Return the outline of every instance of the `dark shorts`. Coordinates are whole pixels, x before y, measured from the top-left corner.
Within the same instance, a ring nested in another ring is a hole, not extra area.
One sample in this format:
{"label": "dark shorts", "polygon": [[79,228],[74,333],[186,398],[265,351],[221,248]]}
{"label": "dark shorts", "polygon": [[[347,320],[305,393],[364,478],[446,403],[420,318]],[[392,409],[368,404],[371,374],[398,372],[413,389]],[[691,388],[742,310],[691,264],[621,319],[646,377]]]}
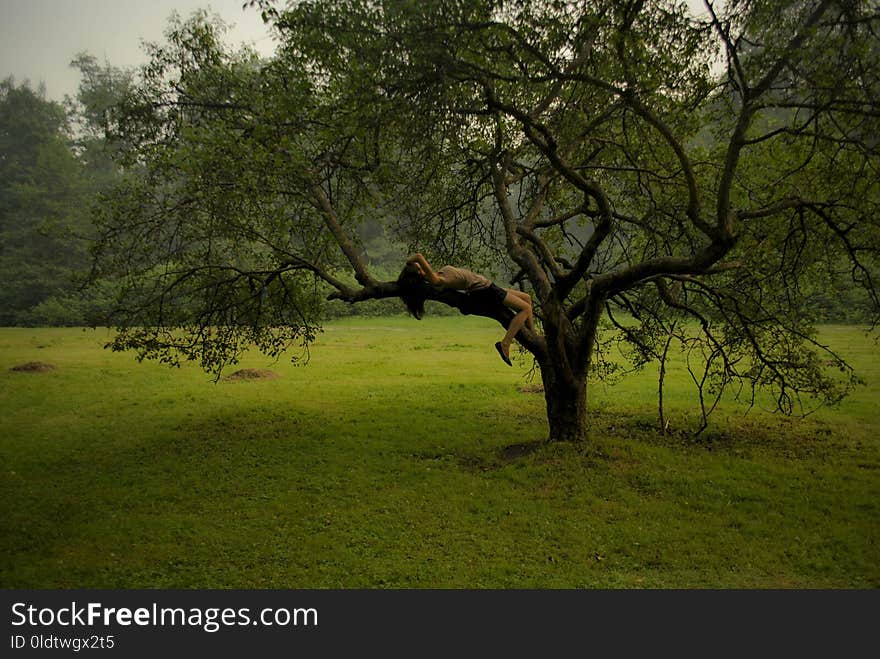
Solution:
{"label": "dark shorts", "polygon": [[487,304],[503,304],[507,294],[506,290],[493,283],[488,287],[472,291],[467,294],[475,301]]}

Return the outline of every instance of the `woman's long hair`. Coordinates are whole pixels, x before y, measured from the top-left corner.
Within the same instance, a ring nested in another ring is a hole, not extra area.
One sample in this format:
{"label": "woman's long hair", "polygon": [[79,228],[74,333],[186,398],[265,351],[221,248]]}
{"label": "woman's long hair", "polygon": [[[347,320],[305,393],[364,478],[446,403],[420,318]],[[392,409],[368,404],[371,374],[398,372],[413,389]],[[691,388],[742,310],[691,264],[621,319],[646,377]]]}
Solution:
{"label": "woman's long hair", "polygon": [[421,320],[424,314],[424,305],[426,298],[424,290],[427,285],[417,266],[415,263],[408,263],[403,269],[397,280],[397,284],[399,292],[399,296],[404,303],[410,314],[417,319]]}

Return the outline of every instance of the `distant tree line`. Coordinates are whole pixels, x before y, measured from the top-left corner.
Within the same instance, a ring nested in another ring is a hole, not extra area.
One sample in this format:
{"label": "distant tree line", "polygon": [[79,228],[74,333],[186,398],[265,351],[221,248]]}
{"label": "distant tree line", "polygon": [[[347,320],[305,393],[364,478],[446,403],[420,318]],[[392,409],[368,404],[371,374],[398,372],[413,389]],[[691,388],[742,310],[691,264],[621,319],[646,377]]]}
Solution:
{"label": "distant tree line", "polygon": [[89,245],[93,238],[92,208],[99,194],[115,183],[118,171],[103,135],[101,118],[107,106],[123,92],[128,75],[109,66],[102,67],[90,56],[82,55],[73,60],[83,76],[77,98],[61,103],[47,99],[43,87],[35,89],[26,81],[19,84],[11,77],[0,82],[0,282],[0,325],[87,325],[104,314],[111,303],[111,288],[93,287],[86,293],[81,286],[90,265]]}

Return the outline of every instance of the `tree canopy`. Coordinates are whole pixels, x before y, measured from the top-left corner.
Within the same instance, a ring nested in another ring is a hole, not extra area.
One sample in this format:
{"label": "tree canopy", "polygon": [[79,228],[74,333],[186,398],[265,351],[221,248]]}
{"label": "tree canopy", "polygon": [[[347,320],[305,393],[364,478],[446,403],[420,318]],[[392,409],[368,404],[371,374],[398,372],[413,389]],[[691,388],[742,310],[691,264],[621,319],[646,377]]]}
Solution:
{"label": "tree canopy", "polygon": [[[858,380],[849,364],[815,339],[809,302],[848,278],[875,325],[880,311],[875,283],[880,235],[878,216],[878,13],[871,3],[842,0],[732,1],[694,17],[683,3],[669,1],[585,2],[351,0],[292,4],[253,0],[277,34],[280,48],[270,61],[222,46],[221,27],[202,14],[173,24],[122,100],[108,111],[107,129],[126,176],[101,207],[94,277],[122,281],[113,347],[174,363],[187,358],[216,373],[253,343],[269,355],[311,341],[325,307],[334,300],[359,303],[398,295],[396,282],[377,279],[363,250],[360,231],[378,221],[392,239],[437,261],[466,265],[515,282],[533,295],[541,331],[522,330],[517,338],[541,369],[552,439],[582,439],[588,375],[619,369],[611,353],[618,345],[636,367],[664,359],[672,340],[687,350],[704,420],[725,388],[736,384],[752,401],[758,388],[770,389],[779,409],[790,414],[809,398],[834,403]],[[505,309],[474,308],[462,294],[426,292],[455,308],[509,322]]]}

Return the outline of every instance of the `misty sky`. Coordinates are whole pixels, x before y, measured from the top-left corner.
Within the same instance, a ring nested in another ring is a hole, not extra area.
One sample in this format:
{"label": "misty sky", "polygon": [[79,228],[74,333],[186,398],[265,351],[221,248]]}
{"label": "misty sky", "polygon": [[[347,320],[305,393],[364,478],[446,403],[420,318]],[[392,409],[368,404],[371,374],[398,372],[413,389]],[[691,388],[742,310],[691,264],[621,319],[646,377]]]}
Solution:
{"label": "misty sky", "polygon": [[243,11],[244,0],[0,0],[0,80],[13,75],[18,84],[29,78],[33,87],[45,82],[47,98],[61,101],[65,94],[74,95],[79,81],[79,73],[68,65],[76,54],[85,51],[115,66],[126,67],[142,63],[145,59],[141,41],[161,41],[168,17],[174,9],[184,17],[201,8],[208,9],[233,26],[227,34],[227,40],[232,44],[250,43],[266,56],[272,52],[274,45],[256,10],[249,8]]}

